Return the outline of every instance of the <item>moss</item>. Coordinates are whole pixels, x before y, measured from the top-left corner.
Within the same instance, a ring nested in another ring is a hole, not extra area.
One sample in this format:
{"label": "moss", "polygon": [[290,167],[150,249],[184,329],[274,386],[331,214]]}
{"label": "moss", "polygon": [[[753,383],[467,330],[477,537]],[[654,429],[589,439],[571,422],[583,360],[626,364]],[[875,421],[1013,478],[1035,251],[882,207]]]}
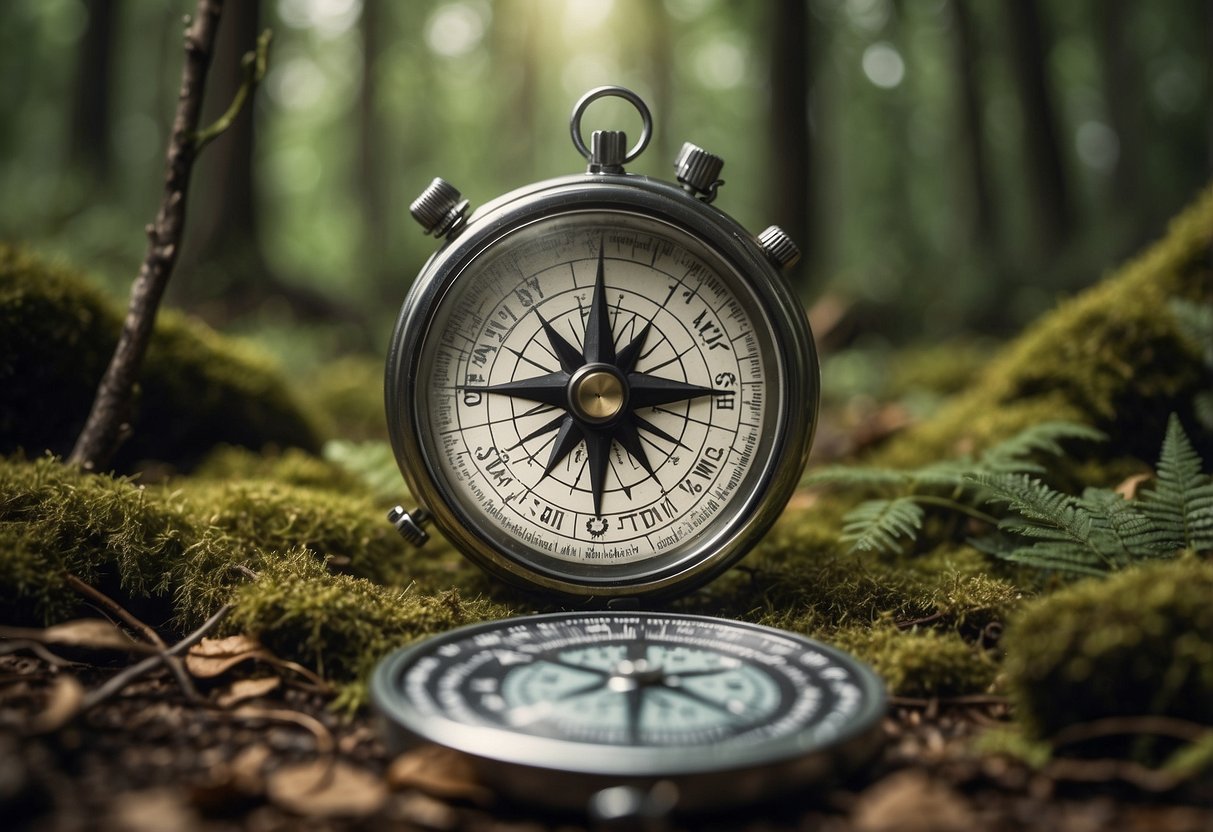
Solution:
{"label": "moss", "polygon": [[430,595],[383,586],[349,576],[330,574],[307,552],[296,551],[265,563],[259,581],[240,587],[234,595],[236,606],[229,627],[256,635],[271,649],[305,662],[329,678],[362,684],[376,662],[392,649],[423,635],[445,631],[462,624],[493,618],[504,618],[517,610],[479,598],[465,599],[456,589]]}
{"label": "moss", "polygon": [[214,481],[262,480],[343,492],[359,492],[363,490],[359,480],[341,466],[297,448],[277,449],[255,452],[243,447],[220,445],[207,455],[191,473],[192,478]]}
{"label": "moss", "polygon": [[1031,737],[1048,738],[1070,725],[1104,718],[1161,715],[1213,725],[1213,564],[1187,558],[1128,570],[1108,578],[1084,580],[1027,604],[1011,623],[1005,636],[1007,685],[1018,716]]}
{"label": "moss", "polygon": [[387,440],[384,398],[384,355],[349,355],[324,365],[310,375],[305,384],[310,402],[316,406],[327,423],[327,434],[353,440]]}
{"label": "moss", "polygon": [[1213,272],[1207,255],[1213,243],[1213,191],[1210,187],[1186,211],[1174,220],[1166,237],[1100,284],[1065,302],[1026,331],[991,361],[979,380],[930,419],[903,434],[877,453],[875,463],[906,468],[983,449],[1036,422],[1059,419],[1092,424],[1110,435],[1110,449],[1151,459],[1171,411],[1190,412],[1194,394],[1208,385],[1208,377],[1191,342],[1184,338],[1168,305],[1176,296],[1204,304],[1213,302]]}
{"label": "moss", "polygon": [[832,643],[870,664],[884,679],[891,694],[914,697],[942,697],[980,692],[987,689],[995,679],[996,667],[995,662],[954,632],[926,629],[902,631],[887,622],[873,626],[858,626],[841,629],[833,634]]}
{"label": "moss", "polygon": [[[0,454],[20,448],[33,455],[47,450],[64,455],[69,450],[87,414],[98,383],[115,346],[123,317],[117,306],[76,272],[44,262],[29,252],[0,244],[0,389]],[[257,448],[272,444],[318,449],[319,435],[270,359],[247,344],[221,336],[201,324],[167,311],[159,316],[141,377],[135,429],[114,464],[121,470],[148,458],[189,466],[215,444],[223,442]]]}
{"label": "moss", "polygon": [[[185,482],[166,487],[145,487],[125,479],[85,474],[46,458],[33,462],[0,460],[0,597],[16,601],[4,605],[6,619],[15,623],[43,623],[68,617],[78,601],[63,583],[68,571],[103,587],[156,622],[172,617],[169,628],[179,633],[192,628],[226,602],[236,603],[229,628],[250,628],[263,636],[284,657],[319,665],[339,684],[358,684],[360,674],[390,647],[460,622],[508,614],[514,608],[443,590],[425,590],[419,582],[407,590],[385,587],[362,577],[331,572],[332,556],[352,551],[350,567],[373,572],[392,572],[411,582],[405,550],[367,498],[261,481],[241,483]],[[261,574],[254,583],[239,566]],[[373,562],[374,555],[383,557],[389,566]]]}

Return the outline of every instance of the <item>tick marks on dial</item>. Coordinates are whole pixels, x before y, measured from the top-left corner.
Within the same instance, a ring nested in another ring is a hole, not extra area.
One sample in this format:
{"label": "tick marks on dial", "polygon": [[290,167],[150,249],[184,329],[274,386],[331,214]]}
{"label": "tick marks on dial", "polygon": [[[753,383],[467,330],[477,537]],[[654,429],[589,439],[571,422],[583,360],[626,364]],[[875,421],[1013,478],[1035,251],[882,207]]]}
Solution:
{"label": "tick marks on dial", "polygon": [[[561,367],[554,371],[530,361],[545,372],[535,377],[485,386],[464,386],[465,391],[488,393],[535,401],[566,411],[521,439],[513,448],[556,430],[556,436],[542,475],[546,478],[583,442],[595,514],[600,517],[612,446],[617,442],[653,480],[662,485],[642,443],[641,430],[684,448],[680,441],[636,413],[640,410],[727,392],[658,376],[651,373],[682,358],[693,346],[647,372],[635,371],[653,327],[651,319],[623,348],[617,351],[607,296],[604,246],[600,243],[589,311],[584,313],[584,331],[580,350],[535,310],[552,355]],[[630,498],[630,487],[624,494]]]}

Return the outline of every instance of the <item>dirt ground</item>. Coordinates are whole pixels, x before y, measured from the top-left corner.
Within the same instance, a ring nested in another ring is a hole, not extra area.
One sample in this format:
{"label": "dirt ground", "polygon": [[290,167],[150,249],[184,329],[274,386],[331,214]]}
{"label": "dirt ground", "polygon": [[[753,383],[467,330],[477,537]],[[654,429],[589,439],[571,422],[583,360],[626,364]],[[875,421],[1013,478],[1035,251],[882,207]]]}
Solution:
{"label": "dirt ground", "polygon": [[125,657],[64,663],[60,655],[7,638],[0,661],[0,814],[4,828],[30,830],[260,830],[401,829],[571,832],[582,828],[918,831],[1022,830],[1191,832],[1213,829],[1213,783],[1179,786],[1110,761],[1073,761],[1036,771],[1008,758],[974,753],[971,741],[979,732],[1006,720],[1006,705],[993,696],[958,701],[894,700],[884,724],[886,743],[876,760],[848,783],[725,814],[675,817],[642,823],[610,824],[513,805],[474,781],[460,758],[438,749],[422,749],[393,761],[379,740],[369,711],[346,719],[331,711],[331,696],[294,672],[255,661],[238,662],[216,674],[193,680],[189,693],[162,665],[84,710],[81,704],[127,664]]}

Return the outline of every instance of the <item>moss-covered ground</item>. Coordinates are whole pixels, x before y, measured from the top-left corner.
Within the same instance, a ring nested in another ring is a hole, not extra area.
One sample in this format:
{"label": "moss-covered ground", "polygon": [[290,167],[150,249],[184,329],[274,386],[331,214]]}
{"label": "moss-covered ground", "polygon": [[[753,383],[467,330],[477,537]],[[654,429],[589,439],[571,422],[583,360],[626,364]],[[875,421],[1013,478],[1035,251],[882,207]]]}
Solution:
{"label": "moss-covered ground", "polygon": [[[0,443],[0,591],[6,623],[37,625],[73,617],[81,600],[65,584],[70,573],[107,591],[168,634],[189,631],[226,602],[235,606],[223,627],[256,636],[282,657],[304,663],[340,687],[344,706],[361,704],[367,671],[391,648],[459,624],[546,609],[543,602],[496,585],[437,538],[422,550],[409,550],[386,522],[383,481],[370,476],[377,446],[337,445],[320,454],[321,433],[352,425],[343,438],[378,442],[378,375],[366,362],[347,364],[303,404],[266,359],[197,325],[169,315],[160,326],[141,393],[141,413],[123,460],[164,460],[183,473],[158,482],[76,472],[44,453],[66,451],[116,334],[118,312],[78,276],[19,250],[0,249]],[[911,552],[852,554],[839,540],[840,518],[855,496],[799,492],[767,539],[733,572],[672,606],[686,611],[755,621],[824,638],[874,664],[896,695],[931,699],[986,693],[1010,694],[1026,735],[1049,738],[1069,725],[1103,717],[1160,714],[1210,725],[1213,696],[1213,573],[1197,556],[1075,584],[993,562],[965,544],[963,530],[933,531]],[[1197,347],[1184,338],[1168,308],[1173,297],[1213,304],[1213,194],[1211,190],[1175,222],[1167,238],[1087,292],[1065,302],[993,358],[979,377],[930,419],[897,436],[871,455],[884,465],[917,465],[979,450],[1037,421],[1067,419],[1097,426],[1111,437],[1095,457],[1072,461],[1067,477],[1112,487],[1119,473],[1155,460],[1168,415],[1174,411],[1192,425],[1192,399],[1211,384]],[[1207,451],[1212,437],[1196,432],[1192,438]]]}

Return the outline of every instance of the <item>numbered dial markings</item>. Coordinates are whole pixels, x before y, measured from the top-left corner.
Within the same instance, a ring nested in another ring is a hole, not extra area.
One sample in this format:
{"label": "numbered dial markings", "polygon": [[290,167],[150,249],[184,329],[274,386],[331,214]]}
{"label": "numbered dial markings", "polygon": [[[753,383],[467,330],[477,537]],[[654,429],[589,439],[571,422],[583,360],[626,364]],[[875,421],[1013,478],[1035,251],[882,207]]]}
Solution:
{"label": "numbered dial markings", "polygon": [[435,466],[469,517],[489,517],[494,533],[552,558],[579,563],[627,563],[677,551],[733,516],[761,474],[774,430],[779,367],[773,356],[771,327],[746,284],[731,267],[692,237],[659,223],[621,213],[589,212],[538,222],[508,234],[457,279],[423,349],[422,366],[430,370],[422,408]]}
{"label": "numbered dial markings", "polygon": [[[547,616],[482,625],[436,638],[387,665],[375,682],[379,706],[418,736],[443,743],[448,724],[494,729],[485,735],[462,733],[464,751],[493,757],[516,752],[525,764],[568,764],[541,757],[558,749],[547,740],[629,749],[663,749],[663,765],[695,767],[707,758],[676,750],[720,746],[719,761],[746,759],[748,747],[757,759],[785,747],[802,755],[861,734],[875,724],[884,706],[879,684],[869,670],[815,642],[764,628],[704,618],[657,614],[579,614]],[[543,739],[535,746],[502,744],[498,730]],[[596,765],[583,752],[563,747],[579,765]],[[477,737],[484,739],[485,748],[474,747]]]}

